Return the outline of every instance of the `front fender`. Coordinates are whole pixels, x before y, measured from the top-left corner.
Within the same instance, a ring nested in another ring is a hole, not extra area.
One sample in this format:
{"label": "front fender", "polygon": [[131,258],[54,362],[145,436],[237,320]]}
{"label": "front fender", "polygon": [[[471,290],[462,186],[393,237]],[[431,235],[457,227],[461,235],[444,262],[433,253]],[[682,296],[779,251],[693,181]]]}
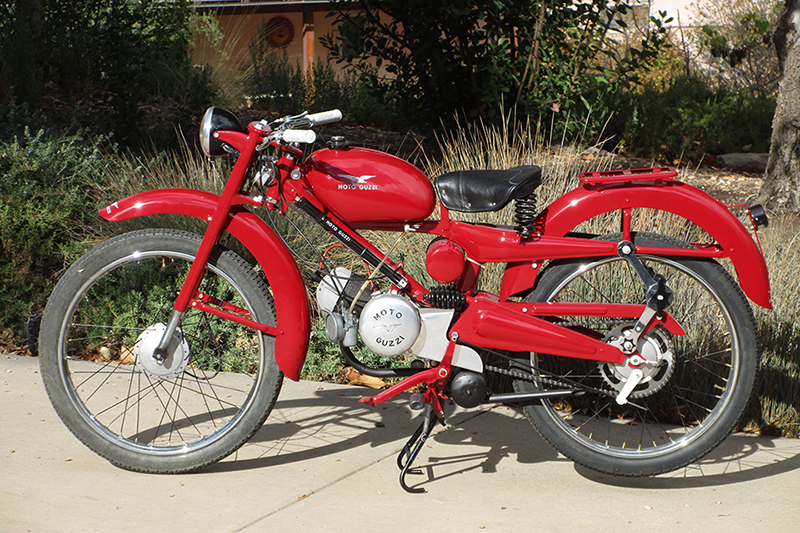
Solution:
{"label": "front fender", "polygon": [[[700,190],[679,181],[667,181],[663,185],[635,183],[598,189],[590,185],[580,186],[553,202],[542,214],[544,236],[564,236],[583,222],[601,214],[627,208],[650,208],[675,214],[692,222],[707,232],[723,249],[724,257],[730,258],[737,273],[742,289],[751,300],[761,306],[771,310],[769,278],[764,258],[749,232],[724,204]],[[512,294],[533,286],[538,269],[533,269],[530,264],[509,265],[507,271],[509,286],[505,288],[505,294]]]}
{"label": "front fender", "polygon": [[[275,301],[278,333],[276,337],[275,352],[276,362],[286,376],[293,380],[298,380],[307,354],[310,332],[310,316],[307,296],[302,278],[295,262],[278,235],[256,215],[240,206],[233,206],[226,229],[252,253],[261,267],[267,279]],[[121,221],[136,217],[160,214],[174,214],[190,216],[209,221],[221,197],[211,193],[186,189],[162,189],[139,193],[116,202],[99,210],[100,216],[109,221]]]}

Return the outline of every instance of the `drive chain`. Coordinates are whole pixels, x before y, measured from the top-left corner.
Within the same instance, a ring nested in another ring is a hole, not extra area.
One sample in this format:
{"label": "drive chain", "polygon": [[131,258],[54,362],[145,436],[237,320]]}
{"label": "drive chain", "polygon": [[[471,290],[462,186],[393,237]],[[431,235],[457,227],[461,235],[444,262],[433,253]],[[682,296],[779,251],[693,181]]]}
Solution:
{"label": "drive chain", "polygon": [[585,391],[589,391],[613,398],[617,396],[609,391],[593,387],[580,383],[569,381],[563,381],[542,376],[536,376],[531,372],[502,368],[489,365],[483,367],[488,371],[497,373],[509,376],[513,378],[532,382],[538,385],[548,385],[562,388],[567,387],[579,388]]}
{"label": "drive chain", "polygon": [[600,318],[590,321],[572,321],[556,322],[553,324],[563,327],[581,327],[590,328],[596,326],[612,326],[612,327],[628,323],[635,323],[635,318],[630,319],[610,318]]}
{"label": "drive chain", "polygon": [[538,383],[555,386],[564,386],[564,383],[557,380],[552,379],[540,376],[534,376],[531,372],[502,368],[489,365],[485,365],[485,369],[488,371],[497,373],[509,376],[513,378],[528,381],[539,384]]}
{"label": "drive chain", "polygon": [[[486,370],[511,377],[517,379],[528,381],[540,385],[546,385],[558,387],[574,387],[611,397],[616,396],[611,392],[568,380],[563,380],[555,379],[539,375],[539,376],[534,375],[532,371],[527,371],[503,368],[490,365],[485,365]],[[615,327],[627,323],[631,323],[631,319],[609,318],[599,318],[591,321],[586,321],[558,322],[557,325],[564,327],[582,327],[589,328],[598,326]],[[508,358],[501,354],[497,354],[504,358]]]}

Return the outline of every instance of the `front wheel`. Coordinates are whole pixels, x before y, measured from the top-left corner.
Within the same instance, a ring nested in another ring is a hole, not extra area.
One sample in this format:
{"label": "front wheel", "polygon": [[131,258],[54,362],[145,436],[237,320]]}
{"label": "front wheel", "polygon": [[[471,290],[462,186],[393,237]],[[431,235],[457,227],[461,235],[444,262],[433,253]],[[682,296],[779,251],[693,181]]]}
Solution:
{"label": "front wheel", "polygon": [[[160,362],[152,356],[172,313],[172,306],[201,242],[200,236],[174,230],[147,230],[128,233],[104,242],[77,261],[65,274],[50,297],[42,319],[40,339],[40,363],[44,384],[52,403],[65,425],[88,447],[111,462],[126,469],[156,473],[176,473],[192,470],[219,460],[240,447],[260,428],[275,403],[283,379],[273,356],[274,339],[242,325],[198,310],[188,310],[169,345],[167,360]],[[267,325],[275,325],[274,303],[264,280],[235,253],[216,247],[199,290],[219,304]]]}
{"label": "front wheel", "polygon": [[[515,389],[520,392],[551,387],[552,380],[563,379],[584,387],[584,394],[565,400],[543,400],[540,404],[525,406],[525,413],[540,434],[566,456],[579,464],[605,473],[630,476],[652,475],[680,468],[707,454],[729,434],[744,410],[750,397],[758,362],[758,347],[753,314],[739,286],[719,264],[710,260],[693,260],[677,257],[639,256],[644,265],[656,274],[663,275],[674,294],[674,302],[667,311],[682,327],[686,335],[677,336],[658,325],[640,338],[637,349],[650,362],[642,367],[644,377],[622,406],[614,401],[631,377],[632,367],[542,354],[532,354],[533,381],[515,380]],[[642,304],[645,285],[625,260],[617,256],[553,264],[543,275],[528,301],[633,303]],[[612,342],[627,328],[631,328],[636,320],[614,320],[592,317],[560,317],[561,323]],[[687,247],[684,243],[666,236],[638,233],[634,239],[638,246]],[[608,241],[620,241],[621,234],[600,237]]]}

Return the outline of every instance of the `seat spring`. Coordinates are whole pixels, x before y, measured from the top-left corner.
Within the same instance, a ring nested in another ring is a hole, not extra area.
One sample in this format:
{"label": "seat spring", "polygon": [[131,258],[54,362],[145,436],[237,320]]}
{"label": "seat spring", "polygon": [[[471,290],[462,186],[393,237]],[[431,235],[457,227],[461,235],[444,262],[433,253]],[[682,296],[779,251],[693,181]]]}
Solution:
{"label": "seat spring", "polygon": [[523,238],[531,235],[533,229],[537,218],[537,208],[536,195],[532,193],[523,198],[515,200],[515,229]]}

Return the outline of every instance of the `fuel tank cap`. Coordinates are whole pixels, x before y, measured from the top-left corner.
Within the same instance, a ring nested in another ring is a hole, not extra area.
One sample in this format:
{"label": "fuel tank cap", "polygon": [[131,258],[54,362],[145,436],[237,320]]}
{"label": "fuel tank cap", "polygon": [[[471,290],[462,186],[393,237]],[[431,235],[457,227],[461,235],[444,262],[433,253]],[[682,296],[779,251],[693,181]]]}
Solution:
{"label": "fuel tank cap", "polygon": [[327,142],[327,146],[331,149],[336,150],[340,150],[349,148],[349,143],[344,136],[332,136],[330,140]]}

